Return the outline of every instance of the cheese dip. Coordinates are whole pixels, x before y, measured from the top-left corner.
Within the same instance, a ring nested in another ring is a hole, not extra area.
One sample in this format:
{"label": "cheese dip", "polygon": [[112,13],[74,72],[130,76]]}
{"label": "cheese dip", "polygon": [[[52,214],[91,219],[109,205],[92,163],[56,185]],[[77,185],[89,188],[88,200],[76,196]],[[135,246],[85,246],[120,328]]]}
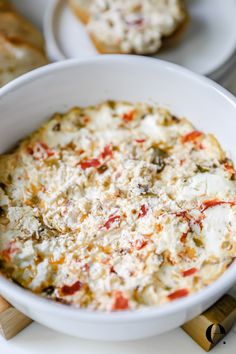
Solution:
{"label": "cheese dip", "polygon": [[84,108],[74,108],[64,114],[56,114],[37,131],[27,138],[13,152],[0,156],[0,268],[2,273],[25,288],[44,297],[80,308],[105,311],[131,310],[149,306],[157,306],[194,293],[216,280],[230,264],[236,255],[236,191],[235,172],[232,162],[228,159],[213,135],[196,130],[188,120],[174,116],[165,109],[143,103],[106,102],[96,106]]}

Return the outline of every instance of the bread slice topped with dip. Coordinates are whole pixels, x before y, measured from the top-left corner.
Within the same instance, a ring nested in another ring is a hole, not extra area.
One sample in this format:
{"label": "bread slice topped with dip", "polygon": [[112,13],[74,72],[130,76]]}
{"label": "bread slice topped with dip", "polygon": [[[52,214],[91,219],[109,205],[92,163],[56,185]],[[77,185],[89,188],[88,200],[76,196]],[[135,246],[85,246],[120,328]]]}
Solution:
{"label": "bread slice topped with dip", "polygon": [[86,26],[90,36],[97,49],[100,53],[143,54],[145,55],[157,53],[161,48],[175,44],[184,30],[188,21],[188,14],[183,0],[91,0],[87,1],[83,0],[68,0],[70,5],[75,13]]}

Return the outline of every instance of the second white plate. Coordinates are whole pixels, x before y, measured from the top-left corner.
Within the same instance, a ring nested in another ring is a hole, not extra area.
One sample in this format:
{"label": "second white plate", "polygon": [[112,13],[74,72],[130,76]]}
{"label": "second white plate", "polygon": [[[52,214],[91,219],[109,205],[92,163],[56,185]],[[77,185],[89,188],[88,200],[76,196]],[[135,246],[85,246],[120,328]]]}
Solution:
{"label": "second white plate", "polygon": [[[234,54],[236,50],[236,23],[235,19],[236,9],[236,0],[187,0],[187,4],[190,15],[190,21],[188,27],[179,44],[173,48],[164,51],[156,56],[161,59],[173,62],[186,67],[201,74],[216,77],[218,72],[222,72],[224,67]],[[64,0],[52,0],[49,4],[45,17],[44,28],[47,45],[48,55],[54,61],[70,58],[76,58],[99,55],[91,42],[84,26],[72,12]]]}

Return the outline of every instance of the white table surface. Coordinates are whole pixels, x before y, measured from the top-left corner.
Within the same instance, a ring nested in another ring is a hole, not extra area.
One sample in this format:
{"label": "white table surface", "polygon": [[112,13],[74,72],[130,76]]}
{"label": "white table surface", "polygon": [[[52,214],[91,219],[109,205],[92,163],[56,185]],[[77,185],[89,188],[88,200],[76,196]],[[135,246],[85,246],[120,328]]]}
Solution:
{"label": "white table surface", "polygon": [[[103,342],[83,340],[58,333],[37,323],[33,323],[14,338],[9,341],[6,341],[0,337],[0,354],[72,354],[76,353],[85,354],[137,354],[141,353],[150,354],[158,353],[167,354],[178,353],[185,354],[201,354],[205,352],[184,332],[179,328],[167,333],[151,338],[143,340],[128,342],[113,342],[109,343]],[[12,0],[24,12],[40,27],[45,6],[49,0]],[[235,353],[236,343],[236,324],[231,331],[212,351],[212,353],[218,353],[231,354]],[[226,87],[236,95],[236,66]]]}
{"label": "white table surface", "polygon": [[[203,354],[204,352],[186,333],[179,329],[148,339],[130,342],[105,342],[91,341],[79,339],[57,333],[38,324],[34,323],[8,342],[1,338],[0,341],[0,354],[73,354],[77,353],[84,354],[142,354],[171,354],[175,353],[188,354]],[[232,331],[212,350],[212,353],[218,353],[231,354],[235,353],[236,341],[236,325]]]}

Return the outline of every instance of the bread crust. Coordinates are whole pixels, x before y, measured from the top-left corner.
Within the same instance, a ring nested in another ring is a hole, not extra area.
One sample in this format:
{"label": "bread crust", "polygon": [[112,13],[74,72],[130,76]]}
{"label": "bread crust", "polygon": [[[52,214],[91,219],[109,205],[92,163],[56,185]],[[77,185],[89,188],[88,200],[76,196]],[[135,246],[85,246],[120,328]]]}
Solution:
{"label": "bread crust", "polygon": [[119,47],[105,46],[102,42],[97,39],[97,37],[90,33],[89,34],[89,35],[93,43],[97,50],[100,54],[125,54],[119,50]]}
{"label": "bread crust", "polygon": [[9,11],[13,9],[11,3],[10,5],[9,1],[5,0],[0,0],[0,12],[7,11]]}
{"label": "bread crust", "polygon": [[4,36],[10,40],[16,40],[18,39],[24,41],[29,44],[39,49],[44,53],[44,41],[42,36],[36,28],[19,14],[15,12],[5,11],[7,12],[0,12],[0,31]]}
{"label": "bread crust", "polygon": [[90,14],[89,16],[88,6],[86,10],[86,8],[78,5],[78,1],[74,0],[68,0],[69,6],[70,6],[72,10],[81,21],[85,24],[87,24],[89,20]]}

